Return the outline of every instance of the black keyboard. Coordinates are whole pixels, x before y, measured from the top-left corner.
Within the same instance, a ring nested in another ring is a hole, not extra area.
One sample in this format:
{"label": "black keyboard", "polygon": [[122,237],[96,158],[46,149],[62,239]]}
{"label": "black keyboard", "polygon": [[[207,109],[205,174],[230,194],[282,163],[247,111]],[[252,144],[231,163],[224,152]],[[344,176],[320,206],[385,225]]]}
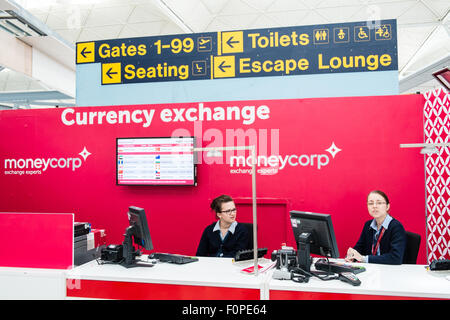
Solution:
{"label": "black keyboard", "polygon": [[329,262],[328,263],[326,259],[319,259],[315,264],[316,271],[317,270],[335,273],[350,272],[356,274],[366,271],[365,267],[361,266],[349,265],[345,263],[333,262]]}
{"label": "black keyboard", "polygon": [[439,259],[441,260],[436,260],[432,261],[429,267],[431,268],[429,269],[435,271],[440,270],[450,270],[450,260],[446,259]]}
{"label": "black keyboard", "polygon": [[195,257],[188,256],[176,254],[162,253],[152,253],[149,255],[149,259],[156,259],[160,261],[161,262],[167,262],[177,264],[184,264],[192,262],[198,261],[199,259]]}
{"label": "black keyboard", "polygon": [[[249,260],[254,258],[253,248],[248,250],[242,250],[237,252],[235,257],[235,261]],[[263,256],[267,253],[268,249],[266,248],[258,248],[258,254],[257,252],[258,258],[264,257]]]}

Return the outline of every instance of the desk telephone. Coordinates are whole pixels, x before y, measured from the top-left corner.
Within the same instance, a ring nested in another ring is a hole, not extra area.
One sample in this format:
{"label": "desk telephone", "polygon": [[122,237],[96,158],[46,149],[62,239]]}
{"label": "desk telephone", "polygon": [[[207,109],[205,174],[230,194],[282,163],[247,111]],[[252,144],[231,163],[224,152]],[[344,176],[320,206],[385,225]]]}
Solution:
{"label": "desk telephone", "polygon": [[327,259],[318,259],[315,264],[316,271],[308,271],[301,268],[297,261],[297,251],[290,247],[283,247],[279,250],[272,251],[271,261],[277,261],[276,268],[273,274],[273,279],[284,280],[291,280],[295,282],[306,283],[309,281],[310,277],[316,277],[323,281],[338,279],[354,286],[358,286],[362,283],[355,274],[365,271],[365,268],[361,266],[355,266],[344,263],[331,262]]}

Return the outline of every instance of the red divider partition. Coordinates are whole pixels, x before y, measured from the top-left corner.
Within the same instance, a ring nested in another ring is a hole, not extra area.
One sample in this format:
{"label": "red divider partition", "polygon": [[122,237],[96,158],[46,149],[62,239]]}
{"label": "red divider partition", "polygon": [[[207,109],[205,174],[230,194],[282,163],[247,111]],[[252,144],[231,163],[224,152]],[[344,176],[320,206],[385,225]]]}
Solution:
{"label": "red divider partition", "polygon": [[1,245],[0,262],[0,267],[15,267],[36,268],[59,269],[67,269],[73,267],[73,239],[74,233],[73,229],[74,215],[70,213],[6,213],[0,212],[0,241]]}

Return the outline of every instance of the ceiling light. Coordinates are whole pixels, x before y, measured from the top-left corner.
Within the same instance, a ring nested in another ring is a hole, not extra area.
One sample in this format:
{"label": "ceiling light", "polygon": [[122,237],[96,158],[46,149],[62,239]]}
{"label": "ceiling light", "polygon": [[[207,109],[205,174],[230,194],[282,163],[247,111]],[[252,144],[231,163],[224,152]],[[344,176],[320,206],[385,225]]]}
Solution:
{"label": "ceiling light", "polygon": [[32,23],[28,21],[25,17],[12,10],[6,10],[4,11],[0,11],[0,28],[14,35],[19,37],[26,36],[46,36],[46,33],[42,31]]}

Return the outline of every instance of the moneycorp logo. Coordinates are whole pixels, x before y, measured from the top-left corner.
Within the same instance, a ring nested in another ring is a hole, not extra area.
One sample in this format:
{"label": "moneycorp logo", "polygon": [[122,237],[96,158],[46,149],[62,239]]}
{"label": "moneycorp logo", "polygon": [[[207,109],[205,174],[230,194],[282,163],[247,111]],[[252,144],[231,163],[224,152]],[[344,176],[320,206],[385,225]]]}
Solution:
{"label": "moneycorp logo", "polygon": [[[324,150],[329,153],[313,154],[300,154],[284,155],[256,156],[256,166],[261,167],[265,167],[265,169],[259,169],[257,173],[264,174],[274,174],[278,172],[278,170],[282,170],[288,166],[297,167],[295,166],[306,167],[308,166],[317,168],[319,170],[330,163],[330,156],[334,159],[337,153],[343,150],[339,148],[332,142],[331,146]],[[237,167],[252,167],[252,159],[251,155],[246,158],[243,156],[232,156],[230,159],[230,166],[234,168]],[[248,172],[243,172],[239,169],[235,169],[230,173],[250,173]]]}
{"label": "moneycorp logo", "polygon": [[74,171],[79,168],[80,168],[83,163],[91,153],[85,148],[78,154],[82,157],[56,158],[12,158],[4,160],[4,174],[8,175],[32,175],[41,174],[49,169],[57,169],[68,168]]}

